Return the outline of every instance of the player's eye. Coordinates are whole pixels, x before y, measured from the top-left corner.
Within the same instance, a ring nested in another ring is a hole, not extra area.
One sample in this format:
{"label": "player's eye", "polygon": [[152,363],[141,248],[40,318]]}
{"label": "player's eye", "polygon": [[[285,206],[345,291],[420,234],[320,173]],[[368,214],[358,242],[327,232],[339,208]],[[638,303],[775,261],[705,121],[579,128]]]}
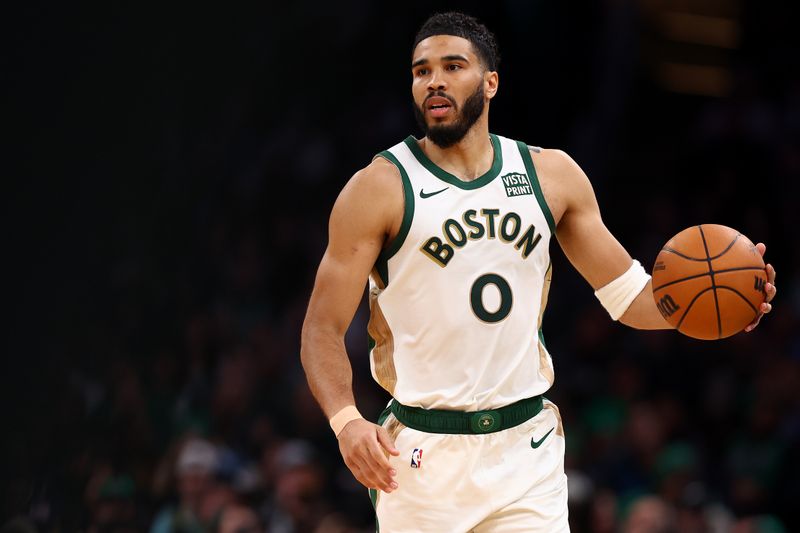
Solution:
{"label": "player's eye", "polygon": [[447,65],[446,69],[450,71],[455,71],[461,69],[461,66],[457,64],[451,64]]}
{"label": "player's eye", "polygon": [[422,68],[421,68],[414,72],[417,77],[421,76],[424,76],[428,74],[428,69]]}

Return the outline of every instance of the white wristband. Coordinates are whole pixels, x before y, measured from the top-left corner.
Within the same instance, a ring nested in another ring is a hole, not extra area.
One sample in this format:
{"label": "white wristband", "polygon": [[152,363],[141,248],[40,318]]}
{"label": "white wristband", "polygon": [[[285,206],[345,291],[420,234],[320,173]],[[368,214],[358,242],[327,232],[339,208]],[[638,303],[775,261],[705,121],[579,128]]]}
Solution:
{"label": "white wristband", "polygon": [[330,418],[329,423],[334,432],[337,437],[347,423],[353,420],[363,418],[363,417],[354,405],[348,405],[337,412],[334,416]]}
{"label": "white wristband", "polygon": [[651,278],[637,260],[634,260],[630,268],[624,273],[617,278],[606,285],[596,290],[594,294],[609,313],[613,320],[618,320],[627,310],[633,301],[641,292]]}

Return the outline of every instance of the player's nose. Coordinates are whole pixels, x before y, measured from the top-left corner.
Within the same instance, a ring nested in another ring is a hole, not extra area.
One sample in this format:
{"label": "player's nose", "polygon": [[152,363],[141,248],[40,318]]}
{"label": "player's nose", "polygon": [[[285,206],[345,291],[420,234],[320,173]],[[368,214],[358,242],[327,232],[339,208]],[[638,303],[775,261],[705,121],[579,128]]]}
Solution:
{"label": "player's nose", "polygon": [[435,68],[431,73],[428,83],[428,90],[432,92],[446,89],[447,85],[442,72]]}

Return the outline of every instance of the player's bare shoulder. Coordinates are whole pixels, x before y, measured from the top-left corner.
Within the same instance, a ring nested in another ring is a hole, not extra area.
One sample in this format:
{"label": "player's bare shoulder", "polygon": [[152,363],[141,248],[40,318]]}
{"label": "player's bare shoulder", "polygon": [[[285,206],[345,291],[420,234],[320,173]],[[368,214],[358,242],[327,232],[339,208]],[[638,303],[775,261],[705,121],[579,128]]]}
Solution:
{"label": "player's bare shoulder", "polygon": [[564,214],[570,207],[585,200],[587,194],[593,196],[593,191],[587,176],[573,159],[564,151],[557,149],[548,149],[536,147],[529,147],[530,152],[543,193],[557,225]]}
{"label": "player's bare shoulder", "polygon": [[383,157],[377,156],[365,167],[357,172],[350,181],[357,180],[364,182],[364,186],[380,189],[384,193],[392,194],[392,192],[397,193],[401,200],[403,191],[402,186],[402,180],[398,168],[388,160]]}
{"label": "player's bare shoulder", "polygon": [[382,233],[388,240],[396,234],[402,221],[404,203],[402,179],[396,166],[382,157],[376,157],[370,164],[356,172],[345,185],[335,203],[331,217],[331,226],[338,225],[359,227],[361,231],[372,233]]}

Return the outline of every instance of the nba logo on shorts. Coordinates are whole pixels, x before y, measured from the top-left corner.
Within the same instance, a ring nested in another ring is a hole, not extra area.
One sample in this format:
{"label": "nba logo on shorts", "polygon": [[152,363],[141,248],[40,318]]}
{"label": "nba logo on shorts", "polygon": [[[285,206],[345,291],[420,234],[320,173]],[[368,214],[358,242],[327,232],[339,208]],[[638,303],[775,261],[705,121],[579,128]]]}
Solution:
{"label": "nba logo on shorts", "polygon": [[411,461],[410,466],[413,468],[421,468],[421,461],[423,449],[415,448],[412,453]]}

